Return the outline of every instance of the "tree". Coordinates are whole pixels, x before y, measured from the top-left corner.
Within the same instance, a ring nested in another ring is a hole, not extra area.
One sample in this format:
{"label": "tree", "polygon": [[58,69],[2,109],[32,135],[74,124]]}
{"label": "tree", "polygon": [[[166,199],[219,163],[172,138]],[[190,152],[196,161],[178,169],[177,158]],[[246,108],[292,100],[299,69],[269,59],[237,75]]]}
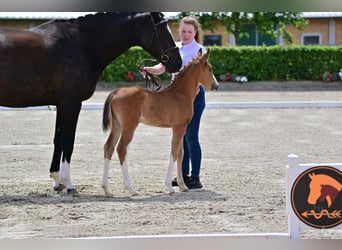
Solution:
{"label": "tree", "polygon": [[247,32],[244,32],[244,24],[253,24],[260,34],[268,35],[274,39],[280,36],[289,44],[294,43],[291,34],[285,29],[287,25],[293,25],[299,29],[303,29],[307,24],[307,20],[304,19],[301,12],[182,12],[177,16],[180,18],[190,15],[197,17],[202,26],[203,30],[207,30],[214,31],[219,23],[226,28],[226,31],[234,36],[236,46],[240,45],[240,38],[249,35]]}

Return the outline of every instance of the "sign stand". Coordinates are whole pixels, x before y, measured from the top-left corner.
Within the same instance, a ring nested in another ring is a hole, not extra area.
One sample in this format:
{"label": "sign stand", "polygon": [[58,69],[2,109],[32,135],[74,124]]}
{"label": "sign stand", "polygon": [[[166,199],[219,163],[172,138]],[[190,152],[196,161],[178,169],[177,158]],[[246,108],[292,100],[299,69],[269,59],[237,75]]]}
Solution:
{"label": "sign stand", "polygon": [[[288,164],[286,170],[287,185],[286,192],[286,206],[288,217],[288,229],[290,238],[296,239],[300,239],[300,231],[303,229],[316,229],[323,230],[318,226],[314,226],[308,225],[311,223],[304,223],[298,216],[295,212],[292,202],[294,202],[292,199],[292,190],[295,184],[299,183],[298,177],[305,175],[305,171],[309,171],[307,179],[311,178],[313,172],[318,172],[320,168],[327,169],[334,169],[337,175],[338,179],[336,179],[338,186],[336,190],[339,192],[340,198],[342,194],[342,183],[341,179],[342,163],[318,163],[300,164],[298,156],[294,154],[290,154],[288,157]],[[314,215],[318,217],[329,216],[334,217],[334,222],[336,226],[329,227],[325,225],[321,227],[326,228],[342,229],[342,204],[340,200],[330,207],[335,209],[332,211],[328,211],[328,209],[322,209],[325,211],[317,211],[317,214],[314,210],[314,205],[308,203],[308,207],[312,207],[311,210],[309,208],[309,213],[315,213]],[[307,196],[300,199],[305,202],[308,198],[308,194]],[[306,190],[310,190],[308,184]],[[310,170],[313,169],[311,174]]]}

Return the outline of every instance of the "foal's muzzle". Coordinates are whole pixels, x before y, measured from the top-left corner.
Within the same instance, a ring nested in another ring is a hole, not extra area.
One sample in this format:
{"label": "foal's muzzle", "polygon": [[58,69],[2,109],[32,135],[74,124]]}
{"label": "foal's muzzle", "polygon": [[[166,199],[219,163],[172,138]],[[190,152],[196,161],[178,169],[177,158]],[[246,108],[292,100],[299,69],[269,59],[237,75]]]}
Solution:
{"label": "foal's muzzle", "polygon": [[216,78],[214,74],[213,73],[213,77],[214,81],[213,81],[211,86],[212,88],[212,90],[217,90],[219,87],[219,83],[218,83]]}

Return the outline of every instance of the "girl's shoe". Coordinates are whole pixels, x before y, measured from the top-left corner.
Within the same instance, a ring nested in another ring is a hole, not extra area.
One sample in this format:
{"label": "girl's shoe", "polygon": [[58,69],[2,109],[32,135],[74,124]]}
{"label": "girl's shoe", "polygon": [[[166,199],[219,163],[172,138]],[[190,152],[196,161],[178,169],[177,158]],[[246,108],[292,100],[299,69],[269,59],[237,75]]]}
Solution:
{"label": "girl's shoe", "polygon": [[[198,189],[203,187],[201,183],[199,178],[197,177],[183,176],[184,181],[186,185],[189,189]],[[177,180],[176,176],[172,181],[172,186],[178,186]]]}

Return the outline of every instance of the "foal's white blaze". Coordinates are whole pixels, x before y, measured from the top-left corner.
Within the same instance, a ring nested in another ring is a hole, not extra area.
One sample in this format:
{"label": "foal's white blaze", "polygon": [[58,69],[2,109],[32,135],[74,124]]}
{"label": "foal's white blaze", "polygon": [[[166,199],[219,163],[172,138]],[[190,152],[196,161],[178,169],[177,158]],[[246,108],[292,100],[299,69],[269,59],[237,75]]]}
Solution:
{"label": "foal's white blaze", "polygon": [[61,163],[60,179],[61,183],[63,183],[67,190],[71,190],[76,188],[74,186],[71,182],[70,173],[70,163],[69,163],[66,161],[65,161]]}
{"label": "foal's white blaze", "polygon": [[104,165],[102,181],[102,185],[101,185],[106,195],[110,195],[110,192],[108,186],[108,177],[109,173],[110,159],[105,158],[104,161]]}

